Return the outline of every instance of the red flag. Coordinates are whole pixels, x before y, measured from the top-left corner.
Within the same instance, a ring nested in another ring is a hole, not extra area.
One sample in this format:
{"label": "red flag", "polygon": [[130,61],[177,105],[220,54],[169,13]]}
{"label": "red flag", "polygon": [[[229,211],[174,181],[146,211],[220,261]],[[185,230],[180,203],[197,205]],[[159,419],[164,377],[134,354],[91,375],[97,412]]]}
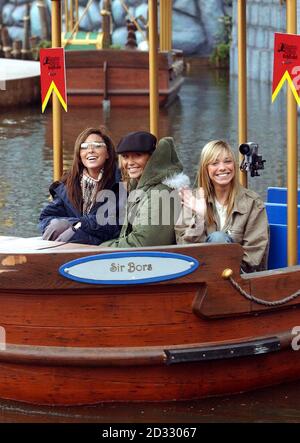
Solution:
{"label": "red flag", "polygon": [[45,49],[40,49],[40,58],[41,80],[41,87],[42,109],[43,113],[51,95],[54,90],[65,111],[67,111],[66,81],[65,70],[65,65],[64,48],[47,48]]}
{"label": "red flag", "polygon": [[287,80],[291,88],[298,105],[300,105],[300,99],[299,95],[300,87],[300,75],[298,75],[300,72],[300,35],[277,33],[275,33],[274,48],[274,58],[273,79],[272,98],[272,102],[275,100],[285,81]]}

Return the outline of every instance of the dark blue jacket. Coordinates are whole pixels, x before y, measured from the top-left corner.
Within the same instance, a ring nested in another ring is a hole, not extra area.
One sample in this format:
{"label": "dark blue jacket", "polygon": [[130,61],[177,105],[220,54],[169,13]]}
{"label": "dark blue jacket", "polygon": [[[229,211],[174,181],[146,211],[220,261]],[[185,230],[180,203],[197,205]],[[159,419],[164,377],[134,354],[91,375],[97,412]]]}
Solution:
{"label": "dark blue jacket", "polygon": [[107,199],[101,202],[96,202],[89,213],[86,215],[82,215],[71,203],[68,198],[65,185],[61,182],[55,182],[50,187],[50,193],[54,200],[46,206],[42,211],[39,218],[39,227],[42,233],[43,233],[52,219],[62,218],[68,220],[73,224],[80,221],[81,222],[81,226],[74,234],[70,241],[78,243],[98,245],[104,241],[118,237],[121,227],[118,220],[119,210],[119,190],[120,172],[117,170],[114,183],[110,189],[113,191],[116,197],[116,224],[99,225],[97,221],[97,211],[102,205],[107,203]]}

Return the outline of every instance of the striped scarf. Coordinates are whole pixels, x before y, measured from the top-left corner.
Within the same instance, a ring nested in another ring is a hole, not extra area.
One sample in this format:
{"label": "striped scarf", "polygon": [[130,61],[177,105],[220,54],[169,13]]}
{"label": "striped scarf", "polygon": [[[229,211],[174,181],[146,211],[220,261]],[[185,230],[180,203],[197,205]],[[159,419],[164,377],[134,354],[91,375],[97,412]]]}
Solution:
{"label": "striped scarf", "polygon": [[101,169],[97,179],[92,178],[88,173],[88,172],[85,168],[81,177],[80,183],[81,185],[83,203],[83,207],[82,211],[83,215],[84,215],[88,214],[95,203],[98,190],[98,185],[102,178],[103,174],[103,169]]}

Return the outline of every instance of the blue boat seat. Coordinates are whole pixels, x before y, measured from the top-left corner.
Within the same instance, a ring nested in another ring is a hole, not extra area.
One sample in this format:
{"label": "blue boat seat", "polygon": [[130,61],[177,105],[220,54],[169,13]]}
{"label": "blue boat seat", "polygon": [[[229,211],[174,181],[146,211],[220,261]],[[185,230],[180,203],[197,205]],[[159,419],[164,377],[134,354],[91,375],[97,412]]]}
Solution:
{"label": "blue boat seat", "polygon": [[[277,224],[270,224],[270,243],[268,263],[268,269],[275,269],[287,266],[287,225]],[[298,226],[298,263],[300,263],[300,226]]]}
{"label": "blue boat seat", "polygon": [[[267,194],[267,202],[265,203],[270,229],[270,245],[269,252],[268,269],[275,269],[287,266],[287,189],[283,188],[269,187]],[[300,225],[298,227],[298,263],[300,263]],[[298,225],[300,224],[300,190],[298,190]]]}
{"label": "blue boat seat", "polygon": [[[287,204],[279,203],[272,203],[266,202],[265,205],[267,213],[269,224],[276,224],[287,225]],[[298,205],[298,225],[300,221],[300,205]]]}
{"label": "blue boat seat", "polygon": [[[269,187],[267,191],[267,202],[272,203],[278,203],[287,204],[287,188],[279,187]],[[300,205],[300,189],[298,189],[298,205]]]}

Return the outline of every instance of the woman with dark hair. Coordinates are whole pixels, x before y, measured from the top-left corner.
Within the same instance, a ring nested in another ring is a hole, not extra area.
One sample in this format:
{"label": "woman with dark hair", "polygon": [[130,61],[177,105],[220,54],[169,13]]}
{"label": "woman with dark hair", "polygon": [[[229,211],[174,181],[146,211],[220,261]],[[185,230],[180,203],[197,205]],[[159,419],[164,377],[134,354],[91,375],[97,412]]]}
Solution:
{"label": "woman with dark hair", "polygon": [[44,240],[50,240],[98,245],[102,242],[118,236],[120,229],[118,222],[118,208],[119,172],[116,165],[116,155],[114,146],[112,141],[103,128],[88,128],[79,134],[75,142],[73,162],[71,168],[62,176],[61,180],[53,183],[49,190],[53,200],[42,210],[39,220],[39,224]]}

